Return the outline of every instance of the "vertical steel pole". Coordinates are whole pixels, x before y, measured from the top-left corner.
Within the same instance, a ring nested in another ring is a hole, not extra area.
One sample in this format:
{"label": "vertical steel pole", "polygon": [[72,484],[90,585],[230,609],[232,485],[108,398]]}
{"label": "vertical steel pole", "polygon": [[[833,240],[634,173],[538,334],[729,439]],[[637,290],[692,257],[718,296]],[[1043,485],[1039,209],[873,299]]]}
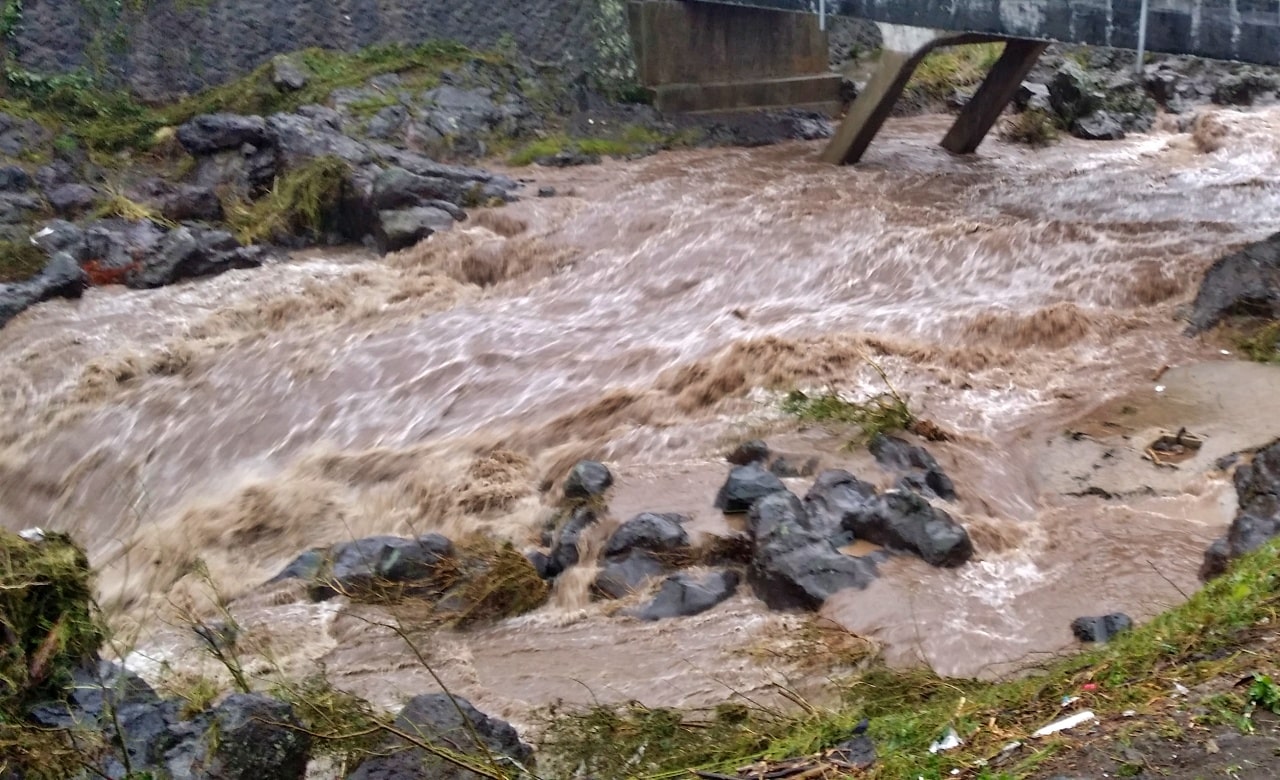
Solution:
{"label": "vertical steel pole", "polygon": [[821,32],[826,30],[826,0],[819,0],[820,28]]}
{"label": "vertical steel pole", "polygon": [[1138,37],[1138,41],[1137,60],[1135,64],[1135,68],[1138,75],[1142,74],[1144,66],[1148,20],[1149,0],[1142,0],[1140,14]]}

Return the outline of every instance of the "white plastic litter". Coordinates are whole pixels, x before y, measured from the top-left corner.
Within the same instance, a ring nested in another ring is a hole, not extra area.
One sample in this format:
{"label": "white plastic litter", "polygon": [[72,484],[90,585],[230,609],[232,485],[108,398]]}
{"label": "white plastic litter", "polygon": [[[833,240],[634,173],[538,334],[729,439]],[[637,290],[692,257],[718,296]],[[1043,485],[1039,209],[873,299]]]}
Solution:
{"label": "white plastic litter", "polygon": [[1073,728],[1077,726],[1095,719],[1095,715],[1091,710],[1087,710],[1051,723],[1034,732],[1032,736],[1037,737],[1047,736],[1062,731]]}
{"label": "white plastic litter", "polygon": [[1154,388],[1157,393],[1161,393],[1165,391],[1166,387],[1162,385],[1158,385]]}
{"label": "white plastic litter", "polygon": [[930,754],[934,754],[961,746],[963,742],[958,735],[954,728],[949,728],[946,734],[932,744],[929,749]]}
{"label": "white plastic litter", "polygon": [[1184,696],[1187,696],[1190,692],[1188,688],[1179,683],[1175,682],[1174,684],[1174,688],[1177,694]]}
{"label": "white plastic litter", "polygon": [[43,529],[36,527],[23,530],[19,532],[19,536],[26,541],[35,543],[43,541],[45,538],[45,533]]}

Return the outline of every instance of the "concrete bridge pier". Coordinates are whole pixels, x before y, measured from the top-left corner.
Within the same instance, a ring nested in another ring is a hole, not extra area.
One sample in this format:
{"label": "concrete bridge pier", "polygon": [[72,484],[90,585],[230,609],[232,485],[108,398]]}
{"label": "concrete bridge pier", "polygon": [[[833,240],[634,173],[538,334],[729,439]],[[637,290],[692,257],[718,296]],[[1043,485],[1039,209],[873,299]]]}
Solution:
{"label": "concrete bridge pier", "polygon": [[822,155],[825,161],[835,164],[852,164],[859,161],[889,115],[915,70],[931,51],[945,46],[1005,41],[1004,51],[940,144],[953,153],[966,154],[974,152],[998,119],[1024,79],[1047,46],[1046,42],[975,33],[959,33],[882,24],[885,43],[878,70],[848,111],[844,120]]}

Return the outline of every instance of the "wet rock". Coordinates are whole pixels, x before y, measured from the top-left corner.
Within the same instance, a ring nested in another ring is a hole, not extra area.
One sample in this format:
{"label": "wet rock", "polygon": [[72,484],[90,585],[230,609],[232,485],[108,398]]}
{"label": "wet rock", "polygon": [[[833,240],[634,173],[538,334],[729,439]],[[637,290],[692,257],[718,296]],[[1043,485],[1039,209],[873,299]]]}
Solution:
{"label": "wet rock", "polygon": [[597,514],[586,508],[578,508],[570,517],[561,530],[551,551],[547,572],[550,577],[555,577],[578,563],[580,554],[579,547],[582,535],[588,528],[597,522]]}
{"label": "wet rock", "polygon": [[1015,94],[1013,101],[1015,108],[1019,111],[1024,111],[1029,109],[1050,112],[1054,110],[1051,102],[1049,88],[1043,84],[1031,82],[1023,82]]}
{"label": "wet rock", "polygon": [[642,589],[649,580],[659,577],[667,572],[667,565],[646,551],[636,551],[606,560],[593,583],[593,590],[599,596],[610,599],[623,598]]}
{"label": "wet rock", "polygon": [[401,105],[383,106],[368,122],[365,129],[365,135],[370,138],[385,139],[394,137],[401,131],[409,117],[408,109]]}
{"label": "wet rock", "polygon": [[1082,642],[1106,642],[1118,634],[1130,630],[1133,626],[1133,620],[1123,613],[1113,613],[1104,616],[1092,617],[1079,617],[1072,621],[1071,629],[1076,638]]}
{"label": "wet rock", "polygon": [[548,572],[550,561],[549,555],[539,550],[534,550],[525,553],[526,558],[537,573],[540,578],[544,579],[549,579],[551,575]]}
{"label": "wet rock", "polygon": [[1070,125],[1080,118],[1086,117],[1103,108],[1105,101],[1104,95],[1099,91],[1095,82],[1078,64],[1066,60],[1055,73],[1048,84],[1048,97],[1053,110]]}
{"label": "wet rock", "polygon": [[607,467],[601,463],[593,461],[581,461],[572,468],[565,482],[564,489],[565,498],[573,500],[593,498],[603,495],[613,483],[613,476]]}
{"label": "wet rock", "polygon": [[541,157],[534,160],[537,165],[560,168],[600,164],[602,158],[598,155],[572,150],[562,150],[551,155]]}
{"label": "wet rock", "polygon": [[1280,87],[1280,78],[1275,73],[1256,68],[1246,67],[1235,73],[1226,75],[1217,80],[1213,92],[1213,102],[1221,105],[1244,106],[1252,105],[1261,98],[1273,98]]}
{"label": "wet rock", "polygon": [[771,452],[768,446],[764,441],[756,439],[741,444],[725,457],[729,463],[740,466],[763,463],[770,457]]}
{"label": "wet rock", "polygon": [[544,198],[555,197],[557,193],[556,188],[548,186],[538,188],[537,197]]}
{"label": "wet rock", "polygon": [[870,441],[869,448],[878,463],[890,470],[908,473],[904,478],[905,484],[918,492],[951,501],[957,498],[954,485],[933,456],[922,447],[915,446],[898,437],[878,434]]}
{"label": "wet rock", "polygon": [[812,457],[800,462],[786,456],[779,456],[769,463],[769,471],[780,478],[797,478],[811,476],[816,473],[819,465],[818,459]]}
{"label": "wet rock", "polygon": [[718,493],[714,503],[715,507],[727,513],[740,513],[749,511],[753,503],[771,493],[785,490],[785,486],[778,477],[758,465],[736,466]]}
{"label": "wet rock", "polygon": [[0,192],[0,225],[15,226],[7,237],[11,240],[21,240],[28,231],[28,224],[33,220],[39,217],[44,210],[44,203],[32,193],[23,192],[17,193]]}
{"label": "wet rock", "polygon": [[153,288],[170,284],[178,280],[219,274],[234,269],[259,267],[269,256],[268,250],[258,246],[245,247],[240,245],[231,234],[225,231],[188,227],[179,227],[165,235],[153,252],[143,259],[139,267],[131,270],[125,277],[125,284],[136,289]]}
{"label": "wet rock", "polygon": [[686,573],[677,574],[667,578],[654,598],[644,606],[628,613],[642,620],[652,621],[676,617],[695,615],[708,610],[732,596],[737,588],[741,576],[735,571],[723,570],[709,573],[700,579]]}
{"label": "wet rock", "polygon": [[74,257],[66,252],[59,252],[53,256],[43,270],[31,279],[15,284],[0,284],[0,328],[27,308],[38,303],[55,298],[80,298],[87,282],[84,272]]}
{"label": "wet rock", "polygon": [[869,724],[865,720],[855,728],[855,735],[849,739],[835,746],[830,757],[841,761],[858,769],[868,769],[877,761],[877,753],[873,740],[866,733]]}
{"label": "wet rock", "polygon": [[259,149],[274,145],[276,139],[266,120],[259,116],[244,116],[227,113],[198,115],[180,126],[177,131],[178,141],[189,154],[200,156],[226,150],[239,150],[247,144]]}
{"label": "wet rock", "polygon": [[293,58],[286,55],[280,55],[272,59],[272,83],[279,91],[295,91],[303,89],[309,82],[309,77],[305,67]]}
{"label": "wet rock", "polygon": [[293,113],[274,114],[266,120],[281,164],[285,169],[296,168],[320,157],[336,157],[355,167],[376,162],[376,156],[367,145],[347,135],[342,131],[341,116],[330,108],[317,106],[303,106]]}
{"label": "wet rock", "polygon": [[98,197],[97,190],[87,185],[76,183],[68,183],[59,185],[45,191],[44,196],[50,207],[55,213],[62,216],[77,217],[88,211],[94,204]]}
{"label": "wet rock", "polygon": [[864,510],[877,495],[874,486],[860,480],[847,471],[834,469],[821,472],[804,498],[804,506],[809,525],[829,537],[842,531],[845,517]]}
{"label": "wet rock", "polygon": [[165,768],[169,776],[177,778],[206,778],[222,780],[260,780],[264,778],[283,780],[301,780],[305,777],[311,741],[289,704],[265,695],[237,693],[230,696],[212,710],[188,724],[182,724],[173,730],[183,735],[183,740],[165,752]]}
{"label": "wet rock", "polygon": [[329,590],[327,595],[367,593],[385,583],[405,583],[431,579],[442,562],[453,557],[454,551],[451,541],[439,534],[427,534],[414,539],[391,536],[373,536],[335,545],[329,553],[330,564],[324,581]]}
{"label": "wet rock", "polygon": [[646,512],[638,515],[624,523],[612,534],[606,544],[604,552],[607,557],[624,554],[632,550],[645,550],[653,552],[668,553],[686,549],[689,545],[689,536],[683,525],[689,518],[682,515],[671,513],[651,513]]}
{"label": "wet rock", "polygon": [[1239,251],[1218,259],[1207,271],[1192,307],[1188,335],[1194,335],[1213,327],[1229,316],[1252,316],[1280,320],[1280,232],[1268,238],[1245,247]]}
{"label": "wet rock", "polygon": [[[509,723],[486,715],[478,710],[465,699],[444,694],[428,694],[412,698],[395,720],[395,728],[421,740],[472,756],[500,755],[508,757],[522,765],[529,767],[533,753],[532,748],[520,741],[518,733]],[[447,762],[395,736],[386,742],[374,757],[365,760],[348,776],[348,780],[482,780],[480,775]]]}
{"label": "wet rock", "polygon": [[967,531],[946,513],[932,506],[922,497],[914,493],[895,491],[878,496],[861,509],[845,514],[842,526],[857,539],[868,541],[895,550],[902,550],[914,553],[933,566],[952,567],[962,565],[972,557],[973,547]]}
{"label": "wet rock", "polygon": [[1230,543],[1225,535],[1214,540],[1206,550],[1202,564],[1198,573],[1200,578],[1206,581],[1225,573],[1232,558]]}
{"label": "wet rock", "polygon": [[398,167],[391,167],[380,173],[373,183],[372,205],[379,210],[389,210],[418,207],[434,201],[461,202],[464,198],[465,189],[463,183],[440,176],[419,175]]}
{"label": "wet rock", "polygon": [[1086,140],[1122,140],[1125,136],[1125,131],[1119,120],[1108,111],[1099,111],[1088,116],[1077,118],[1069,124],[1069,131],[1073,136]]}
{"label": "wet rock", "polygon": [[77,183],[78,179],[75,170],[71,164],[64,160],[56,160],[48,164],[37,168],[33,177],[38,188],[42,191],[47,191],[63,184]]}
{"label": "wet rock", "polygon": [[378,211],[378,229],[375,237],[378,250],[384,254],[411,247],[434,234],[451,229],[455,223],[454,217],[449,213],[441,209],[430,207],[417,207],[391,211]]}
{"label": "wet rock", "polygon": [[136,199],[149,205],[166,218],[175,222],[182,222],[190,220],[219,221],[223,218],[223,210],[219,197],[212,187],[167,182],[161,179],[148,179],[138,184],[134,189]]}
{"label": "wet rock", "polygon": [[79,260],[85,239],[84,230],[73,223],[63,220],[52,220],[45,225],[31,237],[31,242],[47,254],[52,255],[63,251],[68,252]]}
{"label": "wet rock", "polygon": [[805,608],[814,610],[837,591],[848,588],[864,588],[877,577],[873,560],[843,555],[823,532],[813,528],[803,503],[792,493],[784,490],[772,493],[756,502],[749,511],[748,522],[756,544],[747,577],[757,596],[773,609]]}
{"label": "wet rock", "polygon": [[34,185],[34,181],[25,169],[15,165],[0,166],[0,191],[9,192],[20,192],[31,189]]}
{"label": "wet rock", "polygon": [[111,708],[118,708],[127,704],[158,704],[160,699],[151,686],[135,674],[112,662],[101,661],[75,670],[65,700],[41,703],[31,708],[28,715],[35,724],[49,728],[69,728],[78,724],[102,726],[111,714]]}
{"label": "wet rock", "polygon": [[38,123],[32,120],[19,118],[7,113],[0,112],[0,156],[17,157],[36,151],[51,140],[50,134]]}

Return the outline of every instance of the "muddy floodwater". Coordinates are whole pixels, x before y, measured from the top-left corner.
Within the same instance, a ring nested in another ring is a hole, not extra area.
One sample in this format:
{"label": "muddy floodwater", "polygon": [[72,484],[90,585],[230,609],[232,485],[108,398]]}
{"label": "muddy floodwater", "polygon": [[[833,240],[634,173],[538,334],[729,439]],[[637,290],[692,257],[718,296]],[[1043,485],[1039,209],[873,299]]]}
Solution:
{"label": "muddy floodwater", "polygon": [[[975,157],[957,158],[934,146],[947,117],[894,121],[858,168],[821,165],[816,144],[683,151],[568,170],[521,169],[529,196],[386,259],[351,250],[302,251],[281,264],[151,291],[93,288],[79,301],[40,304],[0,332],[0,524],[70,529],[89,547],[105,605],[120,626],[141,629],[123,653],[143,672],[199,671],[204,663],[176,613],[206,607],[215,588],[258,644],[260,673],[304,674],[322,666],[336,683],[388,707],[437,686],[397,636],[370,613],[262,584],[301,550],[376,533],[480,532],[534,547],[556,496],[545,489],[583,456],[605,460],[617,477],[605,528],[643,510],[685,512],[696,535],[729,534],[735,521],[711,509],[729,447],[751,437],[888,487],[893,481],[839,429],[800,425],[779,411],[786,390],[835,390],[855,399],[884,389],[876,364],[917,413],[953,436],[927,445],[956,483],[960,499],[947,509],[971,532],[976,560],[951,571],[896,557],[867,591],[842,591],[822,608],[819,624],[878,642],[893,663],[927,663],[946,675],[997,675],[1073,647],[1070,619],[1122,609],[1141,621],[1191,593],[1204,547],[1229,523],[1234,496],[1216,458],[1280,435],[1280,373],[1237,361],[1213,338],[1186,338],[1179,315],[1214,258],[1280,229],[1280,111],[1214,114],[1212,143],[1197,135],[1156,132],[1109,144],[1071,140],[1037,151],[990,140]],[[487,711],[527,724],[531,712],[556,700],[696,706],[788,687],[821,697],[829,671],[803,662],[814,618],[770,612],[744,588],[724,605],[694,617],[644,624],[588,597],[589,565],[560,578],[548,606],[494,626],[432,635],[428,653],[443,682]],[[1206,442],[1193,459],[1162,467],[1143,455],[1150,440],[1185,426]],[[537,186],[555,186],[557,197],[533,198]]]}

